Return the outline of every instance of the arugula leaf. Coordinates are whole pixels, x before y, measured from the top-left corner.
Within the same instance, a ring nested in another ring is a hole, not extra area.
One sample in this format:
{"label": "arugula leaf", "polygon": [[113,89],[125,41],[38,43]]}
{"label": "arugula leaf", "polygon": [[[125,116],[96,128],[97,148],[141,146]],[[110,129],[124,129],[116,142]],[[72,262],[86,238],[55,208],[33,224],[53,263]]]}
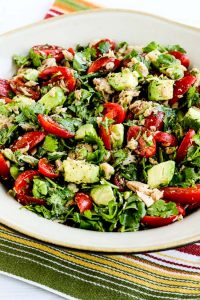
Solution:
{"label": "arugula leaf", "polygon": [[121,232],[130,231],[135,231],[139,230],[140,225],[140,221],[142,217],[146,214],[145,206],[144,202],[140,201],[137,195],[135,194],[128,198],[128,199],[121,214],[119,218],[119,221],[122,226],[120,229]]}
{"label": "arugula leaf", "polygon": [[29,57],[27,56],[14,55],[13,58],[13,60],[17,67],[25,66],[25,65],[29,64]]}
{"label": "arugula leaf", "polygon": [[166,218],[173,215],[178,215],[178,210],[176,206],[176,203],[172,202],[164,202],[166,201],[159,199],[161,200],[158,200],[151,206],[147,209],[147,215],[152,216],[157,216]]}
{"label": "arugula leaf", "polygon": [[137,180],[137,172],[138,174],[137,165],[135,163],[131,163],[125,166],[122,166],[120,169],[120,175],[127,180],[133,180],[133,181]]}

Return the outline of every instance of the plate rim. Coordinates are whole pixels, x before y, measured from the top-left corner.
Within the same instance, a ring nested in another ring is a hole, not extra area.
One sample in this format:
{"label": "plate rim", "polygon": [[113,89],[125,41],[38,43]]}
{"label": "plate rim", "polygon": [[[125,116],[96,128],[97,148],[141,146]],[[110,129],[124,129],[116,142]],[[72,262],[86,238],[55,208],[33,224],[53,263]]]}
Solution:
{"label": "plate rim", "polygon": [[0,38],[9,35],[13,34],[16,32],[23,31],[23,30],[38,26],[41,24],[46,23],[53,23],[53,22],[61,19],[73,17],[74,16],[91,14],[96,13],[116,12],[117,13],[130,13],[137,14],[145,16],[150,17],[166,22],[182,27],[186,29],[194,30],[198,32],[200,32],[200,27],[197,27],[173,20],[170,19],[166,17],[160,16],[156,14],[145,12],[138,10],[131,9],[115,8],[98,8],[96,9],[91,9],[79,11],[61,15],[38,21],[32,23],[24,26],[20,26],[19,28],[9,30],[4,33],[0,34]]}
{"label": "plate rim", "polygon": [[[66,242],[53,241],[48,238],[43,236],[38,233],[33,233],[19,225],[13,223],[9,220],[2,217],[0,221],[3,225],[7,226],[29,237],[52,244],[66,247],[79,250],[83,250],[110,253],[142,253],[152,251],[157,251],[169,249],[179,247],[188,244],[196,242],[200,239],[200,233],[194,235],[189,238],[186,238],[175,241],[167,242],[162,245],[157,244],[153,246],[149,246],[129,248],[123,248],[117,249],[101,247],[77,245],[73,245],[65,241]],[[163,22],[169,23],[182,28],[191,30],[200,33],[200,28],[174,21],[164,17],[159,16],[155,14],[140,11],[131,9],[109,8],[101,8],[97,9],[93,9],[84,11],[80,11],[39,21],[16,29],[11,30],[0,35],[0,39],[27,29],[31,29],[46,23],[53,23],[59,20],[63,19],[72,18],[81,15],[86,15],[96,13],[126,13],[144,16],[145,17],[150,17],[159,20]],[[63,226],[63,224],[59,224]]]}

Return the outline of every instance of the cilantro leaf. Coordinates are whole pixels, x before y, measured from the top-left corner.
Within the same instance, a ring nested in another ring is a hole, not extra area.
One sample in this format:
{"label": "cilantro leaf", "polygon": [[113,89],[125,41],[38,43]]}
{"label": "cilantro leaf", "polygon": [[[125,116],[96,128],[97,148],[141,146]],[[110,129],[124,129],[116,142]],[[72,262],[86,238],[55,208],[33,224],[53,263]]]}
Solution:
{"label": "cilantro leaf", "polygon": [[166,201],[159,199],[161,200],[158,200],[151,206],[147,209],[147,215],[152,216],[157,216],[166,218],[173,215],[178,215],[178,210],[176,206],[176,203],[172,202],[164,202]]}
{"label": "cilantro leaf", "polygon": [[29,64],[29,57],[27,56],[14,55],[13,58],[13,60],[17,67],[19,67]]}
{"label": "cilantro leaf", "polygon": [[55,136],[47,135],[45,138],[44,142],[42,146],[43,149],[48,152],[56,152],[58,149],[58,141],[56,137]]}
{"label": "cilantro leaf", "polygon": [[178,51],[182,53],[186,53],[186,52],[180,45],[176,44],[177,45],[168,45],[166,48],[167,51]]}

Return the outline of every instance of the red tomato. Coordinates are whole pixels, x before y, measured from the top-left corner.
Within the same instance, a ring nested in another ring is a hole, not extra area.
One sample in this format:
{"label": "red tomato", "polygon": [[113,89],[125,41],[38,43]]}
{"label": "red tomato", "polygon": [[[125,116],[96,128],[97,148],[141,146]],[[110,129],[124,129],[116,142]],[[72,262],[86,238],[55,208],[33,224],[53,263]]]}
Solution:
{"label": "red tomato", "polygon": [[164,193],[163,198],[167,200],[173,201],[182,204],[189,204],[200,203],[200,186],[195,186],[197,187],[190,187],[186,188],[178,187],[169,187],[163,188]]}
{"label": "red tomato", "polygon": [[6,160],[3,155],[4,154],[0,153],[0,176],[6,179],[7,178],[8,178],[10,174],[10,170]]}
{"label": "red tomato", "polygon": [[103,39],[92,45],[93,46],[91,47],[96,49],[96,55],[97,57],[101,55],[102,55],[102,53],[99,49],[99,45],[104,42],[108,43],[109,44],[109,48],[110,50],[114,50],[116,46],[116,43],[114,41],[107,38],[106,38],[104,39]]}
{"label": "red tomato", "polygon": [[152,114],[145,119],[145,125],[144,125],[147,129],[151,130],[151,127],[155,127],[156,130],[162,130],[164,123],[163,121],[164,117],[164,113],[159,111],[156,115],[152,113]]}
{"label": "red tomato", "polygon": [[13,102],[11,101],[13,100],[7,97],[3,97],[4,100],[6,104],[9,103]]}
{"label": "red tomato", "polygon": [[45,200],[33,197],[22,193],[23,194],[17,194],[17,198],[18,202],[22,204],[23,205],[35,204],[40,205],[44,205],[46,204]]}
{"label": "red tomato", "polygon": [[75,201],[77,204],[80,211],[80,213],[82,213],[87,210],[91,210],[93,206],[93,202],[90,196],[84,193],[76,193],[75,197]]}
{"label": "red tomato", "polygon": [[52,164],[50,164],[46,158],[42,158],[41,160],[40,158],[38,165],[38,169],[39,173],[40,173],[45,176],[51,178],[56,178],[60,175],[59,174],[55,172],[54,167]]}
{"label": "red tomato", "polygon": [[154,228],[163,226],[168,225],[172,223],[177,220],[178,216],[173,216],[175,215],[167,217],[166,218],[157,216],[144,216],[141,221],[141,223],[142,223],[147,226],[150,227]]}
{"label": "red tomato", "polygon": [[15,151],[22,148],[28,147],[28,150],[32,149],[34,147],[44,139],[46,135],[44,132],[36,131],[32,132],[29,132],[25,133],[22,137],[18,138],[11,147],[11,150],[14,151]]}
{"label": "red tomato", "polygon": [[195,131],[193,129],[189,129],[189,130],[183,139],[177,151],[176,160],[179,162],[183,161],[185,157],[187,154],[188,149],[191,147],[192,143],[193,143],[192,138],[195,134]]}
{"label": "red tomato", "polygon": [[105,117],[109,115],[107,115],[109,112],[110,118],[112,118],[117,124],[119,123],[123,123],[124,119],[125,121],[125,116],[126,114],[122,106],[117,103],[111,103],[109,102],[104,104],[104,109],[103,113]]}
{"label": "red tomato", "polygon": [[[117,59],[112,57],[102,57],[98,59],[91,64],[87,71],[88,75],[89,73],[93,73],[104,70],[102,71],[109,72],[115,70],[120,64],[120,60]],[[113,63],[113,68],[110,68],[106,69],[106,65],[109,63]]]}
{"label": "red tomato", "polygon": [[167,147],[171,146],[172,147],[177,145],[177,140],[175,136],[171,134],[164,132],[163,132],[160,131],[155,133],[154,137],[156,141],[157,142],[162,144],[162,146]]}
{"label": "red tomato", "polygon": [[58,136],[62,138],[70,138],[74,137],[74,133],[70,133],[68,130],[64,129],[57,123],[53,121],[50,117],[40,114],[38,116],[38,121],[42,127],[43,127],[45,131],[51,134]]}
{"label": "red tomato", "polygon": [[40,97],[40,93],[39,88],[38,86],[34,86],[32,87],[26,86],[26,82],[21,78],[17,77],[19,78],[15,78],[11,80],[10,81],[10,86],[13,92],[18,95],[22,95],[22,94],[28,97],[30,97],[35,100],[38,100]]}
{"label": "red tomato", "polygon": [[176,81],[174,87],[173,99],[170,100],[170,105],[172,105],[178,101],[179,101],[180,97],[186,93],[191,86],[195,83],[196,79],[196,77],[192,75],[189,74]]}
{"label": "red tomato", "polygon": [[62,61],[60,60],[64,59],[64,55],[62,51],[64,50],[63,48],[58,46],[52,45],[37,45],[33,47],[32,48],[35,53],[36,53],[41,55],[50,56],[55,58],[57,62]]}
{"label": "red tomato", "polygon": [[0,97],[7,97],[9,96],[9,92],[11,91],[10,85],[8,80],[0,79]]}
{"label": "red tomato", "polygon": [[[71,92],[75,89],[76,81],[75,77],[74,77],[72,69],[71,69],[67,67],[55,66],[51,67],[49,67],[43,70],[39,75],[40,78],[46,80],[50,77],[53,76],[53,78],[47,81],[46,84],[48,84],[54,82],[63,78],[65,79],[67,89]],[[59,74],[55,76],[54,76],[55,74]]]}
{"label": "red tomato", "polygon": [[100,125],[99,130],[99,134],[101,138],[103,141],[104,145],[107,150],[111,150],[112,148],[111,143],[110,132],[109,128],[108,130],[102,125]]}
{"label": "red tomato", "polygon": [[156,142],[152,134],[149,130],[145,130],[143,127],[139,126],[132,126],[128,129],[127,136],[127,140],[130,141],[132,137],[133,138],[138,142],[138,147],[133,151],[140,156],[148,158],[154,156],[156,152]]}
{"label": "red tomato", "polygon": [[169,54],[173,55],[176,59],[180,60],[181,64],[187,68],[189,67],[190,63],[190,61],[187,55],[178,51],[170,51]]}
{"label": "red tomato", "polygon": [[14,188],[17,194],[27,194],[27,193],[29,190],[30,182],[34,177],[39,175],[39,172],[35,170],[29,170],[25,171],[18,176],[15,182]]}
{"label": "red tomato", "polygon": [[113,181],[114,184],[118,187],[118,191],[120,192],[124,192],[126,187],[125,183],[125,179],[121,177],[117,172],[114,176]]}
{"label": "red tomato", "polygon": [[70,47],[70,48],[67,49],[68,53],[69,51],[74,57],[75,53],[75,50],[74,49]]}

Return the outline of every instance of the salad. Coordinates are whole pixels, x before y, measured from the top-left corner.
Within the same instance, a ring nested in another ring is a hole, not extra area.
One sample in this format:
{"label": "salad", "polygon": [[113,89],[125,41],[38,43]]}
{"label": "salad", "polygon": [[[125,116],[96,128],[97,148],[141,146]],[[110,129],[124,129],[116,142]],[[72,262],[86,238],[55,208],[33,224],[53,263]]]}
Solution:
{"label": "salad", "polygon": [[153,41],[143,47],[130,45],[126,42],[117,43],[110,39],[106,38],[91,43],[86,46],[77,45],[75,49],[51,45],[34,45],[26,56],[14,55],[13,60],[16,66],[16,72],[12,79],[0,79],[0,173],[1,183],[7,187],[8,192],[25,208],[45,218],[74,227],[99,231],[134,231],[163,226],[181,220],[200,206],[200,69],[192,67],[188,56],[183,48],[178,45],[163,46]]}

